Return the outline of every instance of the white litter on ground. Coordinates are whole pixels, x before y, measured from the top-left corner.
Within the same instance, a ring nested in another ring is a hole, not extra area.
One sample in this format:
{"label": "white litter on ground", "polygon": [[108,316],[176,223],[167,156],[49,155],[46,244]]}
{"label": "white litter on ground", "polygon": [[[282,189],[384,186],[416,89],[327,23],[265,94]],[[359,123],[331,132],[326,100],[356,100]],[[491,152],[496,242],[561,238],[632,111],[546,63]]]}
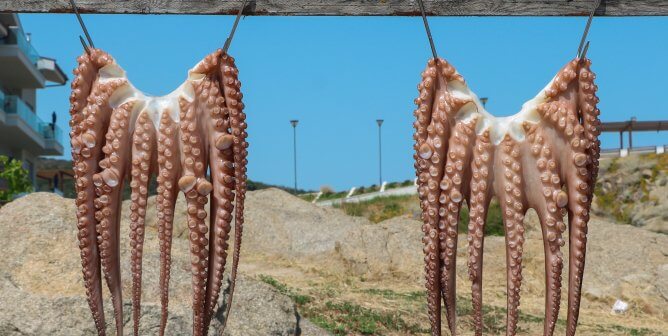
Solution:
{"label": "white litter on ground", "polygon": [[613,303],[612,309],[612,313],[615,314],[621,314],[625,313],[628,309],[629,308],[629,304],[619,299],[618,298],[614,304]]}

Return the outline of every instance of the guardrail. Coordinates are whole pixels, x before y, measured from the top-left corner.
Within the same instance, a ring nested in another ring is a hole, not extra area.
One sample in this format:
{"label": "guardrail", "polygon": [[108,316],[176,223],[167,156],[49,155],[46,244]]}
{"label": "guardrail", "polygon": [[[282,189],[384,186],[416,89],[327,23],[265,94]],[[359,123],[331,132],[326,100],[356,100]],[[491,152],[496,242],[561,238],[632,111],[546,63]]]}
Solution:
{"label": "guardrail", "polygon": [[6,44],[14,44],[18,46],[24,53],[26,55],[33,65],[37,65],[37,63],[40,57],[37,51],[27,39],[23,30],[17,27],[10,27],[8,36],[5,38]]}
{"label": "guardrail", "polygon": [[58,143],[62,143],[63,138],[62,135],[62,130],[56,125],[54,125],[50,123],[41,122],[40,125],[41,133],[45,139],[57,141]]}
{"label": "guardrail", "polygon": [[635,154],[651,154],[649,153],[663,154],[668,152],[668,145],[661,145],[657,146],[644,146],[628,148],[601,149],[601,157],[605,158],[624,157]]}
{"label": "guardrail", "polygon": [[54,140],[61,143],[63,139],[62,135],[63,133],[61,128],[56,125],[42,121],[33,110],[30,106],[25,103],[20,97],[12,95],[6,95],[0,90],[0,106],[5,106],[5,111],[10,114],[16,114],[31,128],[45,139],[48,140]]}
{"label": "guardrail", "polygon": [[39,133],[41,133],[40,124],[41,121],[30,106],[27,105],[20,97],[12,95],[8,95],[5,99],[6,101],[5,105],[6,107],[5,111],[10,114],[16,114],[27,124],[34,130]]}

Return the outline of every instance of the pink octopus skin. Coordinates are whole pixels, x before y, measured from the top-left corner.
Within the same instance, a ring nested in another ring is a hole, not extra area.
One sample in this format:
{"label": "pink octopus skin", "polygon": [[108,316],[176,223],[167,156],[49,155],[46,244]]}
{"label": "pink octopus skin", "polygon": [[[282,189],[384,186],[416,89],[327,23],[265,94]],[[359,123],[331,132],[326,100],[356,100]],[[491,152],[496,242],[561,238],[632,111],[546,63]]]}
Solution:
{"label": "pink octopus skin", "polygon": [[[162,312],[159,334],[164,336],[167,324],[172,232],[176,198],[179,190],[186,195],[191,256],[193,296],[193,335],[206,335],[217,304],[227,257],[229,235],[234,210],[236,234],[233,257],[230,293],[226,309],[228,317],[236,279],[244,218],[243,213],[246,187],[247,133],[238,73],[233,58],[219,50],[209,55],[190,72],[196,76],[185,84],[193,93],[191,98],[178,97],[178,120],[174,119],[169,107],[163,107],[158,120],[150,109],[143,109],[143,97],[131,96],[116,107],[112,107],[114,97],[122,94],[129,84],[124,77],[109,78],[101,73],[112,73],[117,67],[112,57],[98,49],[89,49],[90,53],[80,55],[72,84],[70,133],[77,194],[77,223],[84,281],[88,301],[98,334],[106,335],[106,328],[101,287],[103,274],[111,294],[117,335],[123,335],[123,303],[121,290],[120,243],[121,194],[126,177],[131,181],[130,230],[132,285],[133,333],[139,335],[143,243],[149,180],[155,174],[157,178],[158,235],[160,246],[160,293]],[[207,224],[205,207],[211,192],[210,219]],[[211,183],[205,174],[210,167]]]}
{"label": "pink octopus skin", "polygon": [[[415,110],[415,164],[423,221],[427,306],[432,335],[441,335],[441,298],[444,305],[450,334],[456,335],[455,280],[458,222],[462,203],[466,201],[470,210],[470,220],[468,228],[468,274],[472,284],[475,335],[482,335],[482,269],[485,220],[491,198],[496,195],[501,206],[506,242],[507,282],[507,335],[515,335],[518,323],[524,234],[523,220],[528,209],[533,208],[539,216],[544,242],[546,286],[544,335],[552,335],[558,316],[561,293],[563,258],[561,248],[565,243],[562,234],[569,229],[569,247],[567,336],[576,332],[585,260],[587,227],[594,186],[598,171],[600,122],[598,116],[595,78],[588,59],[575,59],[566,64],[546,88],[534,99],[536,106],[530,107],[537,117],[531,120],[519,120],[522,133],[521,140],[508,131],[495,141],[491,137],[494,125],[482,123],[487,116],[478,112],[481,107],[474,94],[462,96],[463,77],[444,59],[432,59],[423,73]],[[469,111],[472,103],[476,112],[462,112],[468,104]],[[563,219],[568,214],[568,225]]]}

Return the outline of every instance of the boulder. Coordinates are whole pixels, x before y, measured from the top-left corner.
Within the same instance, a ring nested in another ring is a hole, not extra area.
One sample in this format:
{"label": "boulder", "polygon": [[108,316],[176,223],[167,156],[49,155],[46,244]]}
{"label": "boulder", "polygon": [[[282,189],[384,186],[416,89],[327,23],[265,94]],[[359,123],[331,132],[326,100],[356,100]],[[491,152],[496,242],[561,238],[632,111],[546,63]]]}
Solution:
{"label": "boulder", "polygon": [[[95,335],[95,329],[85,297],[76,232],[74,201],[49,193],[34,193],[8,204],[0,209],[0,304],[0,335]],[[240,275],[238,281],[230,319],[224,335],[327,335],[325,331],[317,328],[301,317],[293,301],[265,283]],[[189,335],[192,329],[190,258],[187,240],[174,238],[172,250],[172,268],[170,286],[169,316],[167,335]],[[146,232],[143,265],[142,315],[140,331],[141,335],[156,335],[159,327],[160,307],[158,292],[159,254],[156,230],[148,228]],[[121,231],[121,260],[124,301],[124,328],[126,334],[131,334],[132,327],[130,295],[131,287],[127,209],[124,209]],[[113,316],[108,292],[105,284],[104,289],[106,320],[109,334],[114,332]],[[221,327],[225,303],[222,294],[210,331],[211,335]]]}

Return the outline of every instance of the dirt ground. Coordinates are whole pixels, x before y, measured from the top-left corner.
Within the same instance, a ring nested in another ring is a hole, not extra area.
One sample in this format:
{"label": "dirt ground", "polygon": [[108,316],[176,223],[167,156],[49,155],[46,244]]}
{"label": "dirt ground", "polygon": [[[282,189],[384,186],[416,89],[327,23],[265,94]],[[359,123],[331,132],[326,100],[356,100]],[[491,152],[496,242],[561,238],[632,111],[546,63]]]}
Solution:
{"label": "dirt ground", "polygon": [[[265,195],[255,194],[249,204],[249,227],[262,223],[263,233],[250,229],[246,236],[248,242],[243,252],[242,273],[256,277],[281,289],[293,298],[306,318],[336,334],[349,335],[420,335],[429,333],[422,276],[421,249],[419,241],[394,249],[391,254],[405,254],[407,262],[399,263],[376,261],[375,266],[361,271],[356,268],[357,263],[340,263],[341,255],[332,255],[323,250],[318,254],[308,256],[295,249],[301,243],[292,241],[293,248],[280,254],[274,250],[266,251],[253,241],[264,234],[281,246],[282,235],[275,232],[278,227],[290,227],[290,221],[313,220],[305,215],[279,218],[263,200],[265,196],[281,211],[289,212],[294,205],[318,218],[336,218],[337,224],[330,224],[330,231],[336,231],[347,216],[335,209],[321,209],[313,207],[279,191],[264,191]],[[625,225],[611,223],[606,219],[594,217],[590,223],[587,260],[578,335],[668,335],[668,236]],[[543,333],[544,295],[543,242],[534,216],[527,216],[527,229],[518,335],[536,335]],[[505,248],[503,237],[487,237],[485,243],[483,288],[485,335],[505,335],[506,308]],[[466,237],[460,234],[457,259],[458,335],[473,335],[472,322],[471,291],[466,269]],[[400,237],[410,240],[419,233],[419,223],[409,218],[397,218],[376,224],[362,221],[356,217],[350,227],[387,228],[401,226]],[[561,309],[555,334],[565,334],[567,280],[564,276]],[[625,314],[612,314],[612,306],[618,298],[630,304]],[[355,258],[374,259],[374,245],[366,241],[365,256],[355,251]],[[305,236],[311,231],[298,224]],[[378,232],[379,241],[387,238]],[[345,247],[336,251],[345,255]]]}

